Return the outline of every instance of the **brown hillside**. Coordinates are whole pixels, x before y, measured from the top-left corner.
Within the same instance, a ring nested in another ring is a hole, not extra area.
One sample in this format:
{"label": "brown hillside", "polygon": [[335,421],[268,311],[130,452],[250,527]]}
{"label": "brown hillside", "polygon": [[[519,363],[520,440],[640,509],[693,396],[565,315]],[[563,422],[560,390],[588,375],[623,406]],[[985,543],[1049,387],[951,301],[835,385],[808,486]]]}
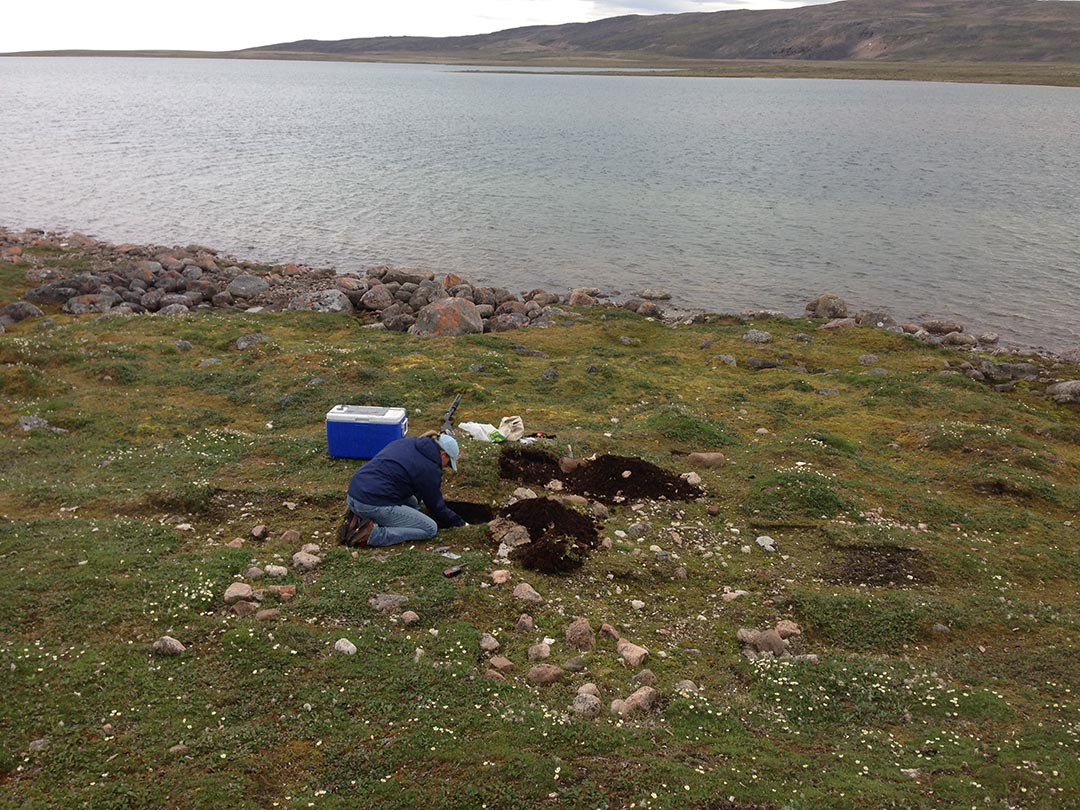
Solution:
{"label": "brown hillside", "polygon": [[864,60],[1000,62],[1080,62],[1080,2],[1065,0],[845,0],[835,3],[782,10],[620,16],[588,23],[518,28],[482,35],[444,38],[390,37],[326,41],[308,40],[270,45],[245,51],[366,57],[451,56],[464,60],[522,61],[560,56],[608,56],[708,60]]}

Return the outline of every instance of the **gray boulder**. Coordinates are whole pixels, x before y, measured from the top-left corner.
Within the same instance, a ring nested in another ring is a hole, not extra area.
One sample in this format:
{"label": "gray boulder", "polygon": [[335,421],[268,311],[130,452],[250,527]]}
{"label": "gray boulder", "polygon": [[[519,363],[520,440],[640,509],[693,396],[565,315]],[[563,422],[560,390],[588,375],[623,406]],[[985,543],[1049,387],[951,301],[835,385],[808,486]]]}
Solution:
{"label": "gray boulder", "polygon": [[1003,363],[999,364],[985,359],[978,368],[986,378],[996,383],[1010,382],[1016,380],[1023,380],[1034,381],[1039,377],[1039,370],[1037,366],[1031,363]]}
{"label": "gray boulder", "polygon": [[420,283],[408,299],[408,303],[411,309],[417,312],[429,304],[439,300],[451,297],[444,287],[440,284],[434,281],[425,281]]}
{"label": "gray boulder", "polygon": [[578,715],[587,718],[596,718],[601,712],[601,702],[599,698],[591,694],[579,694],[573,699],[572,710]]}
{"label": "gray boulder", "polygon": [[435,277],[433,273],[412,272],[405,270],[391,268],[383,275],[382,280],[385,284],[397,283],[402,284],[410,283],[418,285],[423,282],[431,280]]}
{"label": "gray boulder", "polygon": [[835,319],[847,317],[848,309],[846,302],[836,294],[823,294],[806,305],[806,315],[814,318]]}
{"label": "gray boulder", "polygon": [[663,311],[658,305],[651,301],[645,301],[636,310],[637,314],[647,318],[658,318],[663,315]]}
{"label": "gray boulder", "polygon": [[976,346],[978,342],[977,337],[958,331],[947,333],[941,343],[947,346],[970,347]]}
{"label": "gray boulder", "polygon": [[673,297],[669,291],[661,289],[644,289],[634,293],[637,297],[648,300],[669,300]]}
{"label": "gray boulder", "polygon": [[381,613],[388,614],[400,613],[403,605],[408,602],[408,597],[403,595],[391,593],[384,593],[373,596],[368,603],[377,611]]}
{"label": "gray boulder", "polygon": [[245,351],[260,343],[269,341],[270,337],[263,334],[249,334],[239,337],[234,343],[235,348],[239,351]]}
{"label": "gray boulder", "polygon": [[746,367],[756,370],[780,368],[779,362],[774,360],[754,357],[750,357],[745,360]]}
{"label": "gray boulder", "polygon": [[939,335],[947,335],[954,332],[963,332],[963,325],[953,321],[943,320],[930,320],[922,323],[922,328],[929,333]]}
{"label": "gray boulder", "polygon": [[62,282],[54,282],[27,291],[24,296],[27,300],[38,304],[53,305],[61,305],[71,298],[79,295],[79,291],[72,286]]}
{"label": "gray boulder", "polygon": [[1058,404],[1080,404],[1080,380],[1073,380],[1056,383],[1048,387],[1047,392]]}
{"label": "gray boulder", "polygon": [[889,313],[882,311],[860,311],[856,316],[856,322],[861,326],[867,326],[883,328],[896,326],[897,322]]}
{"label": "gray boulder", "polygon": [[596,297],[589,294],[591,290],[577,288],[570,291],[567,301],[568,306],[585,307],[597,306],[598,301]]}
{"label": "gray boulder", "polygon": [[63,306],[63,311],[69,314],[80,315],[94,313],[104,313],[116,305],[122,303],[123,299],[116,293],[110,290],[99,293],[94,293],[79,295],[69,299]]}
{"label": "gray boulder", "polygon": [[394,290],[384,284],[380,284],[368,290],[361,298],[361,302],[362,306],[371,311],[381,311],[386,309],[395,303]]}
{"label": "gray boulder", "polygon": [[267,293],[271,285],[262,277],[250,274],[241,274],[232,280],[226,289],[235,298],[247,299],[256,298]]}
{"label": "gray boulder", "polygon": [[487,323],[491,332],[509,332],[513,329],[520,329],[529,325],[529,316],[523,313],[506,312],[501,314],[491,316]]}
{"label": "gray boulder", "polygon": [[153,651],[161,655],[174,656],[179,655],[185,652],[186,648],[181,642],[176,639],[169,636],[163,636],[153,643]]}
{"label": "gray boulder", "polygon": [[190,311],[188,307],[180,303],[176,303],[163,307],[157,311],[157,315],[162,316],[180,316],[190,314]]}
{"label": "gray boulder", "polygon": [[857,326],[857,321],[853,318],[843,317],[831,320],[827,323],[822,325],[819,329],[840,329],[849,328]]}
{"label": "gray boulder", "polygon": [[354,309],[352,303],[347,295],[339,289],[328,289],[297,296],[289,304],[287,309],[297,311],[311,311],[327,313],[352,313]]}
{"label": "gray boulder", "polygon": [[9,318],[14,322],[18,322],[28,318],[44,317],[44,313],[38,306],[26,301],[16,301],[0,309],[0,315]]}

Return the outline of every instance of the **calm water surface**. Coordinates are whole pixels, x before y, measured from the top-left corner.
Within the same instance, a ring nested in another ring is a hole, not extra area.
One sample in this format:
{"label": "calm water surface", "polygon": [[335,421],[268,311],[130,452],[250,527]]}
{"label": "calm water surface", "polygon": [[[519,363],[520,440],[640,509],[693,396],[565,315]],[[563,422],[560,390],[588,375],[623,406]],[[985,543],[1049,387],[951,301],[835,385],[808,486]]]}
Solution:
{"label": "calm water surface", "polygon": [[516,289],[594,286],[626,293],[648,286],[672,290],[677,304],[724,312],[766,307],[797,313],[818,292],[837,292],[856,308],[885,307],[901,318],[956,317],[977,329],[998,331],[1010,344],[1066,349],[1080,342],[1080,89],[885,82],[473,74],[436,66],[208,60],[0,58],[0,142],[3,170],[0,225],[83,231],[111,241],[208,244],[245,258],[354,269],[385,263],[458,273],[474,281]]}

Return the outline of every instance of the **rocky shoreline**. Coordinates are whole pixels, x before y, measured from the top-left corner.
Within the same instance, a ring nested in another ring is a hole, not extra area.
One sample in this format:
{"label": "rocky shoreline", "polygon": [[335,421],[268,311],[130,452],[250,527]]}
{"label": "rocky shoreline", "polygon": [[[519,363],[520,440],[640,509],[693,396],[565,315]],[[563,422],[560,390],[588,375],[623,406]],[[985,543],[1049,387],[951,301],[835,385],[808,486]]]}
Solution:
{"label": "rocky shoreline", "polygon": [[[449,336],[550,326],[574,314],[560,307],[616,307],[674,325],[703,322],[711,316],[703,311],[664,309],[658,302],[672,297],[664,290],[644,290],[621,300],[593,288],[576,288],[562,294],[540,289],[516,293],[504,288],[477,286],[453,273],[438,277],[430,272],[384,266],[369,269],[363,274],[340,274],[332,268],[313,268],[300,264],[271,265],[238,259],[202,245],[174,246],[111,244],[79,233],[63,234],[33,229],[19,232],[0,229],[0,262],[24,267],[27,289],[20,300],[0,306],[0,331],[24,319],[45,317],[44,307],[52,307],[70,315],[108,317],[141,315],[178,316],[210,310],[235,310],[247,312],[306,311],[352,314],[367,326],[425,336]],[[970,334],[961,323],[939,320],[902,324],[886,311],[861,311],[850,315],[847,303],[835,294],[824,294],[807,304],[805,317],[827,321],[818,328],[828,330],[862,327],[881,328],[929,343],[998,356],[1019,354],[1043,360],[1041,364],[979,360],[959,363],[956,371],[978,380],[1007,386],[1023,380],[1047,383],[1047,393],[1061,402],[1080,402],[1080,383],[1049,373],[1080,362],[1080,346],[1061,354],[1017,352],[999,346],[997,334]],[[735,315],[749,322],[789,316],[778,310],[756,310]],[[77,258],[86,269],[78,273],[55,266],[57,254]],[[748,342],[768,342],[768,332],[749,331]]]}

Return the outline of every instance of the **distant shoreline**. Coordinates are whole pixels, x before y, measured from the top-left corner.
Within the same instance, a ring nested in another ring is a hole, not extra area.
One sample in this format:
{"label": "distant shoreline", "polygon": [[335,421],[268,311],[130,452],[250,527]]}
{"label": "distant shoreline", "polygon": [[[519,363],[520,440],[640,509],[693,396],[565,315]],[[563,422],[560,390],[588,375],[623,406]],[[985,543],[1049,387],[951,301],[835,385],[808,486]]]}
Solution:
{"label": "distant shoreline", "polygon": [[201,51],[118,51],[63,50],[2,53],[0,57],[33,58],[43,57],[62,58],[78,57],[259,60],[270,61],[307,61],[442,65],[463,68],[497,68],[511,74],[540,67],[555,75],[683,77],[688,78],[748,78],[912,81],[1068,87],[1080,87],[1080,63],[1006,63],[779,60],[738,60],[642,59],[636,56],[594,55],[507,60],[460,53],[406,53],[355,55],[254,51],[207,52]]}

